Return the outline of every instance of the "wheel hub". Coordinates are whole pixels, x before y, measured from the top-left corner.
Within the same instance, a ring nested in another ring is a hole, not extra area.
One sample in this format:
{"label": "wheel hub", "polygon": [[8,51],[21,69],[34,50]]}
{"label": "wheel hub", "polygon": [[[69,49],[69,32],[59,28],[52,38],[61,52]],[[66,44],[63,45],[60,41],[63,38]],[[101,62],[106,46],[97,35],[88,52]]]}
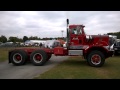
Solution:
{"label": "wheel hub", "polygon": [[16,58],[18,61],[22,59],[21,58],[20,55],[17,55]]}
{"label": "wheel hub", "polygon": [[38,55],[35,57],[37,58],[35,59],[40,61],[41,60],[41,56],[39,55]]}
{"label": "wheel hub", "polygon": [[96,54],[92,56],[91,61],[92,63],[96,65],[100,63],[101,61],[101,57],[97,54]]}

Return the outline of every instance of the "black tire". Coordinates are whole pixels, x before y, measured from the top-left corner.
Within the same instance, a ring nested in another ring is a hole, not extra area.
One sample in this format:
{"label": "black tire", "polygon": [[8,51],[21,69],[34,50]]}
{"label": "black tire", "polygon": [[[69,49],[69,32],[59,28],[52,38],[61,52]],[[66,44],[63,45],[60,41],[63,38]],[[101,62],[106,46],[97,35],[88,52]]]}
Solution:
{"label": "black tire", "polygon": [[[25,51],[21,50],[16,50],[12,52],[10,56],[10,60],[13,64],[17,66],[24,65],[26,62],[28,58],[27,53]],[[19,58],[18,59],[18,57],[19,57]]]}
{"label": "black tire", "polygon": [[99,51],[95,50],[97,51],[94,51],[90,52],[90,53],[87,57],[87,61],[90,66],[95,67],[99,67],[103,66],[103,65],[105,61],[105,57],[103,53]]}
{"label": "black tire", "polygon": [[52,56],[52,54],[47,54],[47,62]]}
{"label": "black tire", "polygon": [[[47,60],[47,55],[46,52],[42,50],[37,50],[31,53],[31,55],[30,55],[30,59],[34,66],[35,65],[35,66],[41,66],[44,65]],[[38,56],[38,59],[37,56]],[[39,60],[38,60],[39,59]]]}

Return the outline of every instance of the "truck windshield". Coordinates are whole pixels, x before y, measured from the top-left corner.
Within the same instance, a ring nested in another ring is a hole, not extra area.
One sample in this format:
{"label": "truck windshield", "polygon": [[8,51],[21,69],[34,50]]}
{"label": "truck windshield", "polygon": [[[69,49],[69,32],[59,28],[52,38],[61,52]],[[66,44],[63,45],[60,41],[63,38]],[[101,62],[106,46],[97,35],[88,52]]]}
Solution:
{"label": "truck windshield", "polygon": [[70,31],[72,31],[72,34],[77,34],[77,30],[78,29],[74,28]]}
{"label": "truck windshield", "polygon": [[71,31],[72,34],[82,34],[82,28],[78,26],[77,28],[72,28]]}
{"label": "truck windshield", "polygon": [[73,34],[78,34],[76,35],[85,34],[86,36],[86,31],[85,33],[83,26],[78,25],[78,26],[73,27],[69,28],[69,29],[72,35]]}

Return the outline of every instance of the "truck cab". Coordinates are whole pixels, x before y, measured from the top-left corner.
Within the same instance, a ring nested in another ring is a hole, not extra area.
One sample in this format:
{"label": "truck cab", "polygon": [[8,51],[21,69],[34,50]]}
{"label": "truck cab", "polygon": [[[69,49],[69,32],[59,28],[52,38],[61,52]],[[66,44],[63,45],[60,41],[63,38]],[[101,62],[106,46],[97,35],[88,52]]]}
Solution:
{"label": "truck cab", "polygon": [[77,50],[81,49],[85,46],[105,46],[105,48],[108,48],[110,46],[109,43],[109,36],[107,35],[86,35],[85,30],[84,32],[84,27],[86,26],[80,25],[70,25],[69,28],[69,32],[68,36],[69,40],[68,42],[69,46],[69,49],[77,49]]}
{"label": "truck cab", "polygon": [[69,28],[69,37],[68,35],[69,39],[69,47],[70,45],[69,49],[81,49],[81,47],[84,43],[84,39],[86,35],[85,36],[84,27],[83,25],[70,25]]}

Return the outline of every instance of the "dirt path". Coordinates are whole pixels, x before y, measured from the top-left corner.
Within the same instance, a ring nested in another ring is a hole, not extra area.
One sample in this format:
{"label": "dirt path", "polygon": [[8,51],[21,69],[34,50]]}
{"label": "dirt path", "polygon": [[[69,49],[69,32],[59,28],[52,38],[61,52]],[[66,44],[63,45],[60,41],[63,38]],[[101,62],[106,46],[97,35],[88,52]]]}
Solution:
{"label": "dirt path", "polygon": [[65,60],[69,57],[65,56],[59,56],[55,57],[57,56],[52,56],[50,60],[43,66],[33,66],[32,63],[27,63],[26,65],[20,66],[15,66],[12,64],[8,64],[8,61],[0,63],[0,79],[31,79],[36,76],[43,73],[52,68],[56,65]]}

